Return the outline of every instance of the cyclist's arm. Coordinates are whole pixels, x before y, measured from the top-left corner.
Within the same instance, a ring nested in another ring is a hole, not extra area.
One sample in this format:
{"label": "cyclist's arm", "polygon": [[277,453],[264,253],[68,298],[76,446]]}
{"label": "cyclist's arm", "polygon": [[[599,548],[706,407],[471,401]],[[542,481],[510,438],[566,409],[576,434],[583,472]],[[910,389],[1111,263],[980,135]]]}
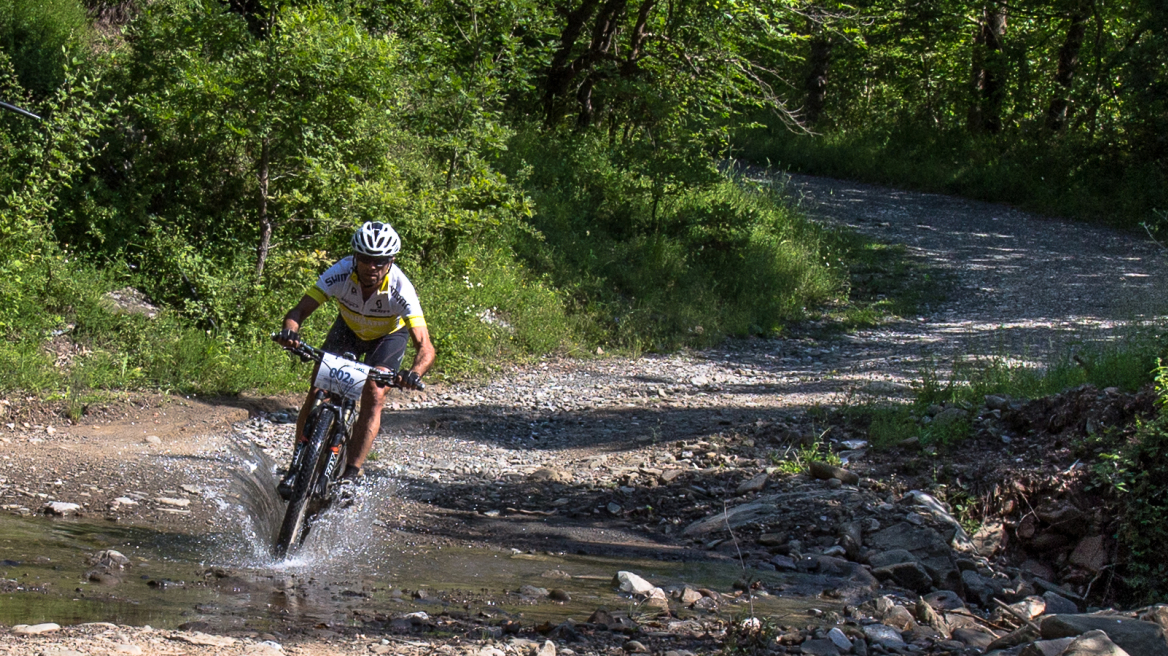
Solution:
{"label": "cyclist's arm", "polygon": [[[320,305],[319,301],[306,294],[301,299],[297,305],[287,312],[283,321],[283,329],[294,333],[298,333],[302,324]],[[298,345],[290,340],[286,342],[281,341],[282,345],[293,347]]]}
{"label": "cyclist's arm", "polygon": [[423,325],[409,327],[410,337],[416,352],[411,370],[420,376],[425,374],[431,366],[435,358],[435,350],[431,342],[427,327]]}

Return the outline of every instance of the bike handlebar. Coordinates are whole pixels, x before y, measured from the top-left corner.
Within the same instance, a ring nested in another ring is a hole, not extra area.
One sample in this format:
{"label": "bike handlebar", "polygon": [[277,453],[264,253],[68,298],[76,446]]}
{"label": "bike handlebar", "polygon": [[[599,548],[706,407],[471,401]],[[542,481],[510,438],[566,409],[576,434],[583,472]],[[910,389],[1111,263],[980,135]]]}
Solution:
{"label": "bike handlebar", "polygon": [[[383,371],[376,369],[371,369],[367,377],[380,387],[388,386],[403,389],[411,389],[402,385],[403,376],[397,371]],[[281,344],[281,347],[300,358],[302,362],[314,361],[320,364],[326,352],[300,341],[296,347],[289,347]],[[419,391],[425,391],[425,384],[417,380],[415,389]],[[280,333],[273,333],[271,337],[275,341]]]}

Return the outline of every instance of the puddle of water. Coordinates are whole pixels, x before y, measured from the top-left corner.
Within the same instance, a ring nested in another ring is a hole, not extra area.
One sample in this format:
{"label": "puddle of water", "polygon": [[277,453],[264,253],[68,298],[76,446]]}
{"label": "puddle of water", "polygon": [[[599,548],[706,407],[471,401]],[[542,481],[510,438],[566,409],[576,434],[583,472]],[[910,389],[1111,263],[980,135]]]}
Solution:
{"label": "puddle of water", "polygon": [[[0,624],[55,622],[62,624],[101,621],[169,628],[197,620],[219,630],[250,629],[277,631],[321,625],[356,625],[361,620],[415,610],[522,617],[525,622],[584,620],[600,605],[616,611],[630,609],[633,603],[613,590],[611,579],[618,570],[633,571],[662,587],[685,584],[725,591],[743,573],[731,564],[703,562],[680,563],[643,559],[517,553],[485,549],[403,547],[375,521],[383,500],[400,486],[392,479],[372,479],[363,489],[352,508],[325,513],[314,526],[301,550],[288,560],[276,562],[267,552],[284,507],[274,493],[274,462],[256,447],[242,441],[226,457],[230,478],[208,487],[204,494],[218,505],[218,517],[207,532],[194,535],[104,523],[0,516]],[[753,609],[759,616],[813,624],[808,609],[837,609],[841,605],[805,595],[756,597]],[[88,581],[89,556],[104,549],[117,549],[132,560],[116,585]],[[567,591],[571,602],[524,599],[518,592],[524,585]],[[795,577],[766,572],[751,572],[772,590],[799,583]],[[745,614],[747,605],[731,605],[729,614]],[[545,573],[557,570],[572,578],[548,578]]]}

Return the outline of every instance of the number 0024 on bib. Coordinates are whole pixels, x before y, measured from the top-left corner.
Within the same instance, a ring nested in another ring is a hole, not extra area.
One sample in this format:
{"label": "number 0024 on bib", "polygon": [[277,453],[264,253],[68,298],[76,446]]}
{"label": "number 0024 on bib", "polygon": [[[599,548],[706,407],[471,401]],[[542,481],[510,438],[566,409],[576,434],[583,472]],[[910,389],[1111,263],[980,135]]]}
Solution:
{"label": "number 0024 on bib", "polygon": [[369,366],[348,360],[335,355],[326,353],[322,358],[319,370],[314,381],[314,386],[330,392],[340,394],[352,400],[359,400],[363,386],[370,370]]}

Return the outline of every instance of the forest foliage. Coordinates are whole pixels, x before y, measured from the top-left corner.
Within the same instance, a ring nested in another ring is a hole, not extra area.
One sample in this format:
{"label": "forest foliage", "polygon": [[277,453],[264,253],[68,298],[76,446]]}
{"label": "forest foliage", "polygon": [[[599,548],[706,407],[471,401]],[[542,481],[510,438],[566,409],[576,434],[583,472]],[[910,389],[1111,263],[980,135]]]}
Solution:
{"label": "forest foliage", "polygon": [[[788,0],[317,0],[0,0],[0,98],[43,118],[0,113],[0,244],[10,256],[0,263],[0,361],[10,390],[145,386],[215,392],[286,388],[299,376],[265,340],[282,314],[327,265],[347,253],[347,237],[360,221],[386,218],[400,230],[406,245],[398,262],[419,288],[444,373],[480,371],[503,359],[550,352],[589,353],[614,346],[635,352],[712,344],[726,335],[772,335],[810,313],[856,301],[848,269],[879,265],[854,238],[825,231],[791,211],[773,187],[736,178],[729,163],[740,154],[797,168],[948,189],[1086,214],[1102,207],[1124,220],[1152,222],[1164,206],[1166,32],[1164,9],[1150,0],[1032,0],[1017,6],[964,0],[839,2]],[[162,309],[153,320],[116,312],[103,294],[128,286],[140,291]],[[331,316],[321,311],[305,329],[319,341]]]}
{"label": "forest foliage", "polygon": [[1168,7],[1160,0],[930,0],[862,0],[856,3],[811,2],[799,30],[805,37],[801,53],[776,69],[803,110],[802,119],[813,134],[793,134],[776,121],[760,120],[766,128],[742,131],[738,141],[745,156],[804,171],[880,182],[1012,203],[1050,213],[1130,227],[1143,223],[1154,229],[1168,227]]}

